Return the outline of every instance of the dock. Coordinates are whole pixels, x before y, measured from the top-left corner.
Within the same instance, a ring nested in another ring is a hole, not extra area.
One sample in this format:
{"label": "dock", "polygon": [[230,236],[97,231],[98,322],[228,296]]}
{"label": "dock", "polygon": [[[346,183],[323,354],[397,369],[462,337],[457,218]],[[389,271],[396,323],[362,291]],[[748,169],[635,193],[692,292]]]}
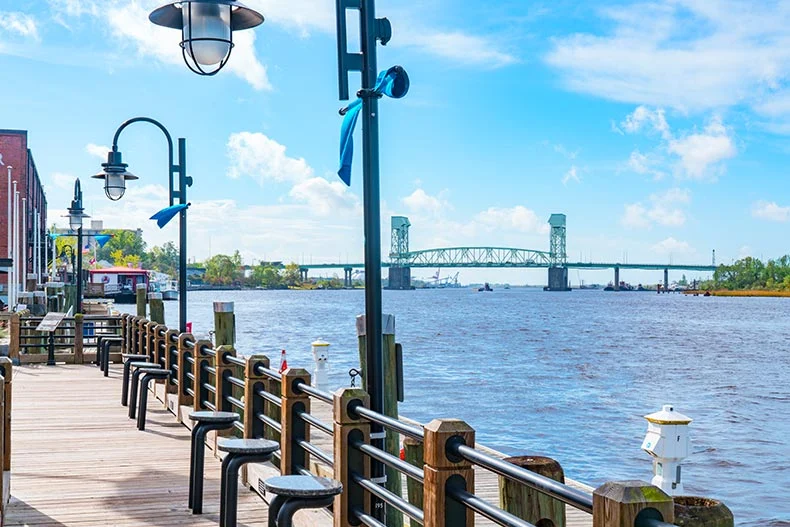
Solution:
{"label": "dock", "polygon": [[[68,365],[46,366],[42,364],[14,367],[12,438],[11,499],[6,512],[5,525],[9,527],[102,526],[218,526],[219,498],[219,460],[207,452],[206,460],[204,514],[193,516],[187,506],[190,432],[161,402],[150,404],[146,431],[138,431],[120,403],[121,376],[120,365],[111,365],[110,377],[104,378],[94,365]],[[267,504],[257,493],[250,491],[239,494],[239,527],[265,527],[267,522]],[[476,494],[493,503],[498,503],[497,478],[489,472],[478,470]],[[304,511],[297,516],[303,526],[330,527],[333,521],[329,514]],[[568,527],[590,527],[591,516],[567,507]],[[320,420],[331,421],[331,407],[316,404],[314,413]],[[331,450],[330,438],[315,435],[315,445]],[[496,524],[477,516],[476,525],[487,526]],[[571,485],[590,491],[589,487],[570,481]]]}

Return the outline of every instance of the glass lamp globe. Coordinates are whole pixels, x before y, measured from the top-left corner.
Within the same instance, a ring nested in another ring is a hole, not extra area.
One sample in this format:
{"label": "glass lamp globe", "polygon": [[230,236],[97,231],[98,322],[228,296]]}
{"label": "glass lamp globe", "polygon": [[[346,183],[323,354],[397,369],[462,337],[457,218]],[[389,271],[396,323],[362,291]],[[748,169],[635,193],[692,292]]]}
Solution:
{"label": "glass lamp globe", "polygon": [[201,65],[210,66],[220,63],[229,55],[232,44],[231,35],[231,6],[206,3],[185,2],[182,6],[183,26],[183,40],[189,55],[196,62]]}

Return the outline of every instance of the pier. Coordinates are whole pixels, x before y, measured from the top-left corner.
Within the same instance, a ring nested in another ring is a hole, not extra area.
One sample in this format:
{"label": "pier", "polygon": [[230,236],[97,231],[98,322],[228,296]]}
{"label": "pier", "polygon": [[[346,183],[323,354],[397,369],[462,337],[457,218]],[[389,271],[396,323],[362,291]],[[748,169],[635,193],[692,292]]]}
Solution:
{"label": "pier", "polygon": [[[33,324],[16,314],[12,318],[12,357],[21,365],[14,367],[10,500],[2,507],[6,525],[130,525],[217,525],[219,512],[219,454],[216,448],[217,436],[207,438],[203,515],[193,515],[187,506],[190,440],[188,415],[195,410],[237,411],[242,419],[224,435],[277,440],[281,449],[271,463],[250,465],[244,473],[238,504],[238,524],[250,527],[267,525],[267,497],[261,483],[278,474],[301,474],[331,477],[343,483],[344,492],[335,499],[333,510],[300,511],[296,525],[341,527],[363,524],[373,527],[413,525],[470,527],[474,525],[605,527],[669,525],[673,518],[673,499],[645,482],[611,482],[595,489],[569,479],[557,481],[522,468],[504,459],[505,455],[475,443],[473,426],[456,419],[436,419],[423,425],[398,415],[381,415],[367,408],[367,395],[359,388],[342,388],[331,394],[312,386],[310,372],[293,366],[281,373],[272,368],[269,358],[260,354],[243,355],[229,345],[215,345],[143,317],[124,315],[93,320],[90,338],[73,330],[72,342],[63,344],[55,366],[43,365],[39,354],[19,347]],[[142,354],[168,374],[166,381],[151,385],[145,430],[138,430],[119,401],[122,386],[121,353]],[[424,459],[403,461],[388,447],[382,451],[370,445],[370,422],[379,422],[387,431],[387,446],[406,439]],[[367,475],[370,459],[382,461],[389,469],[386,483],[375,482]],[[386,518],[377,521],[370,512],[371,495],[386,503]],[[230,338],[233,329],[219,324],[217,339]],[[638,512],[648,509],[658,511],[649,524]],[[214,311],[232,315],[227,304],[217,303]],[[516,485],[517,493],[501,494],[505,485]],[[522,490],[533,497],[519,502]],[[71,327],[86,325],[78,316]]]}

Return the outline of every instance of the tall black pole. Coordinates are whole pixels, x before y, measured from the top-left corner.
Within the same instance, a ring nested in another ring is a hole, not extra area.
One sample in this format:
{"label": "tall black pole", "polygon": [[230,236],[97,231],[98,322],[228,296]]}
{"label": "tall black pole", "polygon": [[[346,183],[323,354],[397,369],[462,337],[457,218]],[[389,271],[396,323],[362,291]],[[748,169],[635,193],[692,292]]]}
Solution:
{"label": "tall black pole", "polygon": [[[179,306],[179,326],[181,334],[186,332],[187,312],[187,221],[187,211],[185,207],[179,214]],[[178,192],[180,204],[187,204],[187,199],[186,192],[187,184],[186,161],[186,141],[183,137],[178,139],[179,173],[179,188]],[[171,177],[171,188],[173,186]]]}
{"label": "tall black pole", "polygon": [[76,257],[77,261],[77,291],[76,300],[75,313],[82,313],[82,252],[83,241],[82,226],[80,226],[77,231],[78,245],[78,249]]}
{"label": "tall black pole", "polygon": [[[374,0],[362,0],[360,7],[361,50],[363,62],[361,79],[363,100],[362,119],[363,151],[363,179],[365,286],[367,371],[365,377],[372,410],[383,414],[383,369],[382,308],[380,209],[378,97],[372,93],[377,77],[377,25]],[[371,423],[371,445],[384,451],[385,432],[380,424]],[[371,459],[371,478],[384,484],[385,468],[381,462]],[[384,504],[381,500],[373,499],[373,517],[383,520],[385,516]]]}

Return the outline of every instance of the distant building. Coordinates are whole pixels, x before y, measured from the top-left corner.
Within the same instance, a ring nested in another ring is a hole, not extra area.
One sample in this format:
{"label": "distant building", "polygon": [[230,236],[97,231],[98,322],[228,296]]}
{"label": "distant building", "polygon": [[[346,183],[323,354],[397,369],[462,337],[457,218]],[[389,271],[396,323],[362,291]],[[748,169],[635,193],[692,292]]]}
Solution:
{"label": "distant building", "polygon": [[[23,256],[17,279],[18,284],[22,284],[28,274],[34,273],[33,263],[36,249],[40,257],[42,271],[46,269],[46,261],[45,248],[48,242],[46,234],[47,216],[47,201],[31,151],[28,146],[28,132],[23,130],[0,130],[0,259],[5,259],[9,253],[10,240],[8,235],[9,217],[8,210],[9,196],[7,176],[10,172],[12,181],[18,182],[16,189],[20,194],[20,223],[18,233]],[[8,273],[3,273],[0,277],[3,298],[7,296]],[[39,241],[38,248],[33,244],[36,237]],[[34,236],[37,226],[39,237]],[[25,228],[23,233],[23,219]]]}

